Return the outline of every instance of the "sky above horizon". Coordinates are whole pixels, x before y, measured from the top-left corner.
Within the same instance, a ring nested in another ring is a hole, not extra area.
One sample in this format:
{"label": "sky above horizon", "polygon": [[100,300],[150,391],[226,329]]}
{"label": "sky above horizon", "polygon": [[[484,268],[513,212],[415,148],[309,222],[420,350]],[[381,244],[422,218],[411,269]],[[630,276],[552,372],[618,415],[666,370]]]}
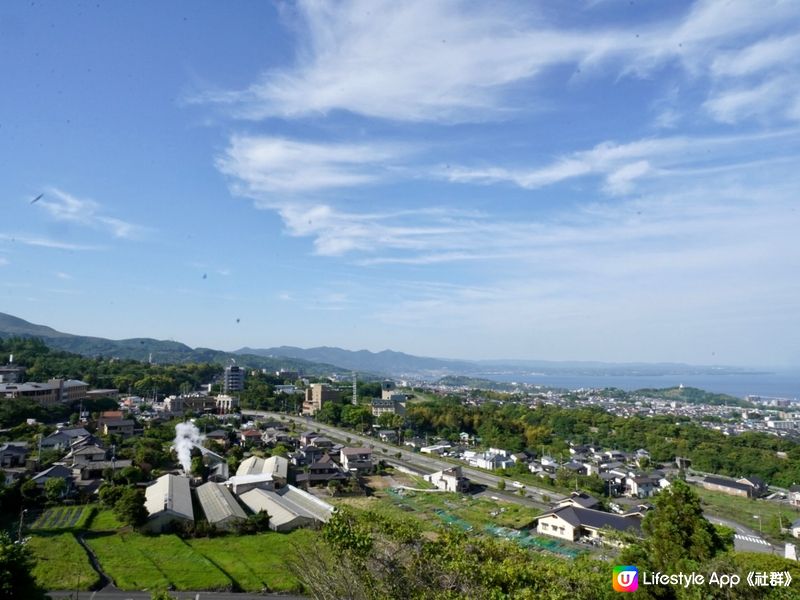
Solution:
{"label": "sky above horizon", "polygon": [[698,364],[800,366],[800,213],[800,3],[787,1],[645,2],[590,0],[575,3],[442,1],[162,2],[138,2],[5,2],[0,5],[0,199],[0,310],[65,332],[114,338],[152,337],[217,348],[326,345],[458,358],[683,362]]}

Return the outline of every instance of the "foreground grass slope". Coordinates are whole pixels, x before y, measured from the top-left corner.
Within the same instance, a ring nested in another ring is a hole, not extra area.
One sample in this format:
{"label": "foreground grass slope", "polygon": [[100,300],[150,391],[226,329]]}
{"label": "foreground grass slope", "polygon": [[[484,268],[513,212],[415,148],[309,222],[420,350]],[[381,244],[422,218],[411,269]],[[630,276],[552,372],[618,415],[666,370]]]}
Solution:
{"label": "foreground grass slope", "polygon": [[94,571],[84,550],[79,544],[72,533],[63,533],[55,535],[32,535],[27,544],[36,560],[36,564],[33,570],[33,574],[38,583],[47,589],[69,589],[88,590],[99,583],[100,579],[98,574]]}

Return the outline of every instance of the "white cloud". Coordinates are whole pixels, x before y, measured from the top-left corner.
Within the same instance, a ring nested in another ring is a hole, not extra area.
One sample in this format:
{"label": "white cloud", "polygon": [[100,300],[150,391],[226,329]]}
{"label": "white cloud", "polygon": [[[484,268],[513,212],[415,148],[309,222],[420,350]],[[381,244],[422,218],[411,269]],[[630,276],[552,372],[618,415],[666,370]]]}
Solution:
{"label": "white cloud", "polygon": [[70,274],[63,272],[56,272],[56,277],[63,280],[72,280],[73,278]]}
{"label": "white cloud", "polygon": [[56,220],[76,224],[111,233],[114,237],[129,239],[138,238],[146,231],[144,227],[102,214],[102,206],[93,200],[82,199],[56,188],[49,188],[44,198],[35,205],[46,210],[50,216]]}
{"label": "white cloud", "polygon": [[785,69],[789,67],[794,67],[800,60],[800,34],[766,38],[739,50],[722,53],[715,58],[711,65],[711,71],[714,76],[721,77],[736,77],[755,74],[767,70],[775,68]]}
{"label": "white cloud", "polygon": [[348,187],[375,182],[379,176],[375,171],[382,162],[400,154],[399,149],[367,144],[343,144],[303,142],[277,137],[236,135],[231,138],[228,148],[216,161],[217,168],[223,173],[237,179],[242,185],[241,192],[245,194],[258,194],[263,198],[264,194],[309,192],[329,188]]}
{"label": "white cloud", "polygon": [[586,72],[608,67],[618,73],[645,76],[669,62],[676,62],[693,74],[731,71],[736,58],[729,53],[730,45],[755,40],[749,55],[743,56],[742,72],[763,68],[790,51],[794,38],[758,44],[758,37],[775,28],[797,24],[800,11],[793,2],[705,1],[695,3],[683,18],[638,26],[635,35],[629,23],[581,29],[560,26],[529,3],[494,3],[490,6],[460,1],[449,2],[352,0],[334,4],[309,0],[299,3],[296,27],[301,45],[294,66],[268,71],[247,90],[204,94],[195,100],[220,102],[232,106],[236,115],[255,120],[273,116],[296,118],[345,110],[367,116],[406,121],[483,121],[501,116],[514,108],[509,95],[517,83],[534,81],[556,66],[571,64]]}
{"label": "white cloud", "polygon": [[686,169],[707,166],[710,160],[715,164],[737,164],[759,148],[774,156],[777,143],[795,140],[790,152],[795,155],[799,131],[793,129],[769,132],[711,137],[676,136],[647,138],[626,143],[604,142],[588,150],[582,150],[558,158],[549,164],[533,168],[485,167],[453,166],[435,171],[435,175],[456,183],[476,183],[480,184],[511,183],[525,189],[537,189],[571,179],[592,175],[603,177],[605,191],[614,194],[623,194],[633,191],[635,182],[647,178],[668,176],[679,170],[686,175]]}
{"label": "white cloud", "polygon": [[718,121],[726,123],[736,123],[750,117],[768,118],[772,119],[779,115],[796,121],[792,107],[800,100],[800,77],[793,75],[786,75],[767,79],[757,85],[729,87],[711,94],[704,106],[713,117]]}
{"label": "white cloud", "polygon": [[90,250],[98,250],[102,248],[96,246],[76,244],[71,243],[44,237],[32,236],[24,235],[0,234],[0,240],[4,240],[13,243],[19,243],[24,245],[73,251]]}

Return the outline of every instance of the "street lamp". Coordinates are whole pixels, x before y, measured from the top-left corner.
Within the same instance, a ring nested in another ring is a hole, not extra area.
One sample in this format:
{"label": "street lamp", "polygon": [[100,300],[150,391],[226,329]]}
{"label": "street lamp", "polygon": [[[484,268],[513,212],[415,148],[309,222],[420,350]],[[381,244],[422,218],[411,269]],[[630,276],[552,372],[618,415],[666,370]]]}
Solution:
{"label": "street lamp", "polygon": [[28,510],[26,509],[21,509],[20,514],[20,518],[18,532],[18,543],[22,542],[23,529],[23,525],[24,515],[27,514]]}

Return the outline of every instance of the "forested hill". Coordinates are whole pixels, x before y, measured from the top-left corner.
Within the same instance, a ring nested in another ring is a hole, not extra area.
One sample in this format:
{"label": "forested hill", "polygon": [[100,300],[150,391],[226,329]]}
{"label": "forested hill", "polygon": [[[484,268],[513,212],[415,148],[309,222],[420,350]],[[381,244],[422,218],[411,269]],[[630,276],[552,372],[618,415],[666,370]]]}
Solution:
{"label": "forested hill", "polygon": [[88,357],[118,358],[122,360],[151,361],[160,364],[177,364],[196,363],[229,364],[233,359],[238,364],[246,367],[273,370],[283,369],[300,371],[309,375],[325,375],[333,373],[346,374],[347,369],[329,364],[288,357],[269,357],[246,354],[237,354],[206,348],[192,348],[179,342],[146,338],[137,338],[114,340],[97,337],[74,335],[58,331],[49,327],[32,323],[5,313],[0,313],[0,339],[7,339],[15,337],[40,339],[50,348],[61,350]]}

